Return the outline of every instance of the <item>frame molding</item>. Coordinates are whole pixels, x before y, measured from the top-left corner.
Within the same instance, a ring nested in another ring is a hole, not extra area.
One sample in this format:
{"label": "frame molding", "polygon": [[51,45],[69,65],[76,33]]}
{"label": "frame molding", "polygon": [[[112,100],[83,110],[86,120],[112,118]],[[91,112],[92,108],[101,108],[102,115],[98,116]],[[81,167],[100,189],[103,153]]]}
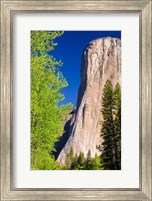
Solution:
{"label": "frame molding", "polygon": [[[57,0],[47,0],[43,1],[21,0],[0,0],[1,4],[1,25],[0,23],[1,31],[0,33],[1,37],[0,47],[1,59],[1,66],[0,70],[1,74],[1,95],[0,122],[1,133],[0,144],[1,152],[0,157],[1,183],[1,190],[0,188],[1,195],[0,200],[4,201],[19,200],[62,200],[68,201],[75,200],[75,201],[82,200],[120,200],[129,201],[133,200],[144,201],[152,201],[152,124],[152,46],[152,0],[108,0],[103,1],[99,0],[94,1],[84,0]],[[13,57],[12,44],[12,18],[14,13],[19,12],[44,12],[49,12],[116,12],[138,12],[140,16],[140,83],[140,135],[140,189],[53,189],[13,189],[12,184],[12,165],[13,161],[12,148],[12,143],[13,139],[12,134],[12,116],[13,111],[12,104],[12,61]]]}

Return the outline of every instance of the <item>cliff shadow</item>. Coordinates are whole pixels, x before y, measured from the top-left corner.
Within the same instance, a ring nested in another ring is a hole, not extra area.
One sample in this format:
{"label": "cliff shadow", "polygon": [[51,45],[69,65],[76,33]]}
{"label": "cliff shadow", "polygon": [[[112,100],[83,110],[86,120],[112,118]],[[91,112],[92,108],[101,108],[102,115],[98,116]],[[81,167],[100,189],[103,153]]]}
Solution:
{"label": "cliff shadow", "polygon": [[71,134],[71,133],[73,126],[74,123],[71,124],[71,120],[75,114],[76,112],[76,111],[74,108],[69,114],[69,115],[73,115],[71,117],[67,122],[66,120],[64,127],[64,131],[63,135],[59,138],[59,141],[55,143],[55,146],[56,152],[55,152],[52,154],[56,157],[54,158],[57,159],[60,153],[65,146]]}

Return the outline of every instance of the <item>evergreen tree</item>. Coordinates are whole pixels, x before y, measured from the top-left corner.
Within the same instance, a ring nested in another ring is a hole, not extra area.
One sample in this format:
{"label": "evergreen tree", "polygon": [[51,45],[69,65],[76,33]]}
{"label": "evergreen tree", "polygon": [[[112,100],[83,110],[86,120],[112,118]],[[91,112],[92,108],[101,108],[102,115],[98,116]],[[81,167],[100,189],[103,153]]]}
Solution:
{"label": "evergreen tree", "polygon": [[73,161],[74,157],[74,152],[72,147],[71,146],[70,151],[67,155],[66,153],[65,163],[67,167],[67,169],[70,169],[71,167],[71,165]]}
{"label": "evergreen tree", "polygon": [[117,85],[115,87],[113,99],[114,104],[113,109],[114,107],[113,111],[114,115],[114,120],[115,136],[115,140],[116,148],[115,152],[117,152],[117,162],[116,160],[117,165],[117,169],[121,169],[121,88],[118,82]]}
{"label": "evergreen tree", "polygon": [[78,157],[76,153],[74,157],[73,157],[70,169],[73,170],[78,170],[78,164],[79,166],[78,161]]}
{"label": "evergreen tree", "polygon": [[70,155],[70,156],[71,162],[74,156],[74,152],[72,147],[71,147],[69,155]]}
{"label": "evergreen tree", "polygon": [[120,165],[121,161],[120,162],[121,152],[120,142],[121,130],[121,102],[120,89],[120,85],[117,84],[115,90],[113,90],[113,88],[112,84],[110,80],[107,80],[104,87],[103,91],[102,106],[102,111],[103,119],[101,133],[101,137],[103,138],[103,142],[101,148],[102,153],[101,156],[103,163],[102,167],[105,169],[114,170],[120,169]]}
{"label": "evergreen tree", "polygon": [[101,161],[99,156],[95,155],[95,156],[96,157],[92,158],[90,166],[90,170],[98,170],[102,169],[101,166]]}
{"label": "evergreen tree", "polygon": [[111,81],[107,80],[103,90],[102,107],[103,120],[102,125],[101,136],[103,139],[102,147],[102,151],[103,167],[106,169],[115,169],[114,165],[114,161],[113,144],[113,135],[114,131],[113,116],[112,112],[113,104],[113,87]]}
{"label": "evergreen tree", "polygon": [[79,170],[83,170],[84,169],[84,165],[85,161],[84,154],[83,152],[80,152],[78,159],[78,168]]}
{"label": "evergreen tree", "polygon": [[91,157],[91,153],[90,148],[87,154],[86,162],[85,167],[86,170],[90,170],[91,168],[91,162],[92,158]]}
{"label": "evergreen tree", "polygon": [[67,86],[68,84],[66,80],[60,72],[58,67],[63,65],[61,61],[57,61],[50,55],[52,50],[53,50],[57,44],[53,42],[55,38],[61,36],[64,32],[56,32],[36,31],[32,31],[31,34],[31,89],[31,144],[31,159],[32,169],[38,169],[42,170],[53,169],[60,169],[56,163],[52,152],[56,151],[54,147],[55,142],[57,142],[59,137],[63,134],[63,125],[64,119],[72,105],[69,104],[58,107],[58,102],[63,101],[64,97],[60,92],[63,88]]}
{"label": "evergreen tree", "polygon": [[70,170],[71,164],[70,154],[68,153],[67,155],[66,153],[65,164],[68,170],[69,168]]}
{"label": "evergreen tree", "polygon": [[90,148],[87,154],[87,161],[90,161],[91,159],[91,151]]}
{"label": "evergreen tree", "polygon": [[65,159],[66,166],[62,167],[62,169],[77,170],[96,170],[105,169],[102,166],[102,161],[100,157],[100,156],[95,155],[95,157],[93,158],[91,158],[91,151],[89,150],[87,154],[87,156],[85,159],[84,154],[85,153],[80,152],[80,153],[77,157],[77,154],[74,155],[73,149],[70,149],[70,151],[67,155],[66,153],[66,161]]}

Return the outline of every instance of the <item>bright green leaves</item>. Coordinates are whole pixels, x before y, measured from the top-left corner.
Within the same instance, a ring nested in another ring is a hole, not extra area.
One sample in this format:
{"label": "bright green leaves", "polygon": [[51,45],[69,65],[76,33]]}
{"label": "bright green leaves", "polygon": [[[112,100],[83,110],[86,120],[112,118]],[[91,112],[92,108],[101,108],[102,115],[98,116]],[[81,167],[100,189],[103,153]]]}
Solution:
{"label": "bright green leaves", "polygon": [[54,49],[57,44],[57,43],[54,42],[55,38],[63,35],[64,32],[62,31],[54,31],[52,32],[48,31],[32,31],[31,34],[31,52],[32,54],[37,52],[37,54],[39,50],[40,53],[46,52],[45,53],[50,51],[54,50]]}
{"label": "bright green leaves", "polygon": [[53,57],[48,54],[48,52],[53,50],[56,45],[54,42],[55,37],[62,36],[63,32],[54,32],[36,31],[32,31],[31,34],[31,134],[31,155],[32,169],[41,169],[45,170],[54,169],[60,169],[56,163],[52,152],[56,151],[54,147],[55,142],[57,142],[59,138],[64,132],[63,128],[64,122],[65,117],[72,106],[71,104],[64,105],[58,108],[58,103],[64,99],[64,95],[61,94],[60,90],[69,85],[66,80],[60,71],[58,67],[62,65],[62,61],[56,61]]}

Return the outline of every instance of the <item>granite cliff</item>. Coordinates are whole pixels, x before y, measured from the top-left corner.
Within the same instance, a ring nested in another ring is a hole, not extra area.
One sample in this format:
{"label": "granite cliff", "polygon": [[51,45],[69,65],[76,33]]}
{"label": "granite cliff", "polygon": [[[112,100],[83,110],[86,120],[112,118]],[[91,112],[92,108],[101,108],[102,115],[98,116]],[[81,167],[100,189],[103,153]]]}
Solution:
{"label": "granite cliff", "polygon": [[101,109],[102,91],[104,85],[107,79],[111,80],[114,86],[115,86],[117,82],[121,83],[121,43],[120,39],[108,37],[106,38],[101,38],[91,41],[85,49],[82,56],[81,69],[81,81],[78,94],[76,110],[71,113],[68,117],[65,127],[66,132],[65,136],[64,141],[60,147],[59,152],[57,158],[58,163],[63,164],[65,160],[66,154],[70,152],[71,146],[75,153],[79,154],[81,150],[86,157],[89,149],[91,150],[91,154],[93,157],[96,153],[98,155],[100,154],[97,146],[101,144],[101,140],[100,133],[101,127],[100,123],[102,119]]}

